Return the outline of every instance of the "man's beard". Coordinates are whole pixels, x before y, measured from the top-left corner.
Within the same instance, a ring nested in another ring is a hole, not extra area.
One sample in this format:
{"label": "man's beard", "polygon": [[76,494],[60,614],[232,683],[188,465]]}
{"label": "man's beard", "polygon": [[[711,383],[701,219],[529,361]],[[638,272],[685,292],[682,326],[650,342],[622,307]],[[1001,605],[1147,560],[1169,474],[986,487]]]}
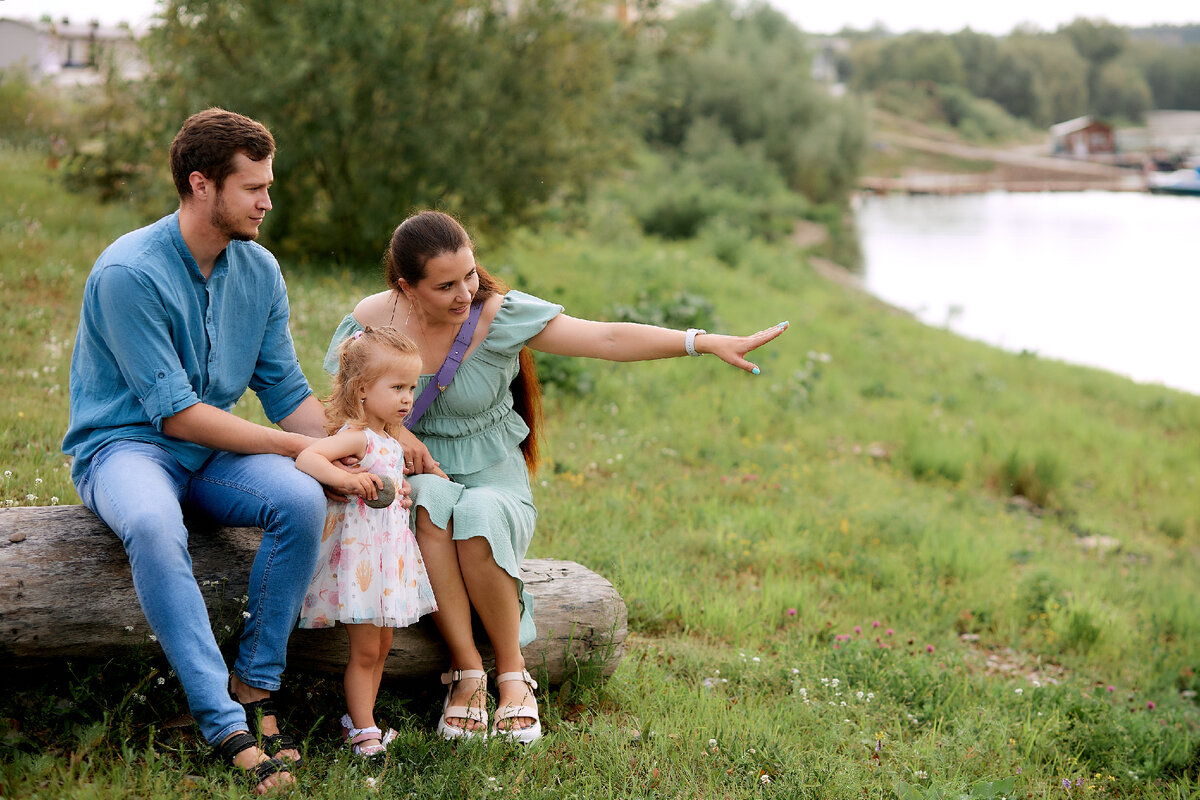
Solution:
{"label": "man's beard", "polygon": [[210,223],[225,237],[233,241],[252,241],[258,238],[259,232],[257,227],[249,232],[238,227],[234,218],[228,214],[227,208],[222,195],[218,193],[217,200],[211,212]]}

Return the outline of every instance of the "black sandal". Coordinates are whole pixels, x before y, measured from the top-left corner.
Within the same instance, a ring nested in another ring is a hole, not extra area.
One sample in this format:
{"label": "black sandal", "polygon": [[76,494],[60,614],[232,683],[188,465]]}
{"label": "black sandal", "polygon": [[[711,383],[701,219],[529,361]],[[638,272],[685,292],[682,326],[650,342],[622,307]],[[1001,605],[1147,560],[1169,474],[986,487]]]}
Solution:
{"label": "black sandal", "polygon": [[[282,732],[273,734],[262,734],[259,725],[261,717],[274,716],[278,722],[279,717],[277,708],[272,697],[241,704],[232,688],[232,680],[229,691],[232,699],[244,708],[246,715],[250,734],[261,739],[261,749],[271,757],[278,757],[278,753],[284,750],[295,750],[299,753],[299,747],[290,735]],[[293,766],[301,766],[302,757],[295,760],[285,759]]]}
{"label": "black sandal", "polygon": [[220,758],[240,772],[240,780],[253,793],[268,778],[281,772],[291,772],[287,762],[278,758],[269,758],[247,769],[243,769],[237,765],[234,759],[243,751],[258,746],[256,738],[246,732],[238,732],[216,746]]}

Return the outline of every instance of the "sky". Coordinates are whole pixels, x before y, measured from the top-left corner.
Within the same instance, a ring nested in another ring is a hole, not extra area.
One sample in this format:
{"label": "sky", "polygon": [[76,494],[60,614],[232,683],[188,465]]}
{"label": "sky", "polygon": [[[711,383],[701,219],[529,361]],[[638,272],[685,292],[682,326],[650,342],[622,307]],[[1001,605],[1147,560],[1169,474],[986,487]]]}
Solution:
{"label": "sky", "polygon": [[[1009,33],[1017,25],[1031,23],[1039,29],[1050,31],[1078,17],[1101,18],[1120,25],[1137,27],[1158,23],[1179,24],[1200,22],[1200,4],[1195,0],[1012,0],[980,3],[957,0],[911,0],[905,3],[894,0],[771,0],[803,29],[815,33],[833,33],[845,26],[866,30],[878,22],[893,32],[916,30],[954,32],[968,26],[979,32],[1000,35]],[[57,19],[66,16],[74,22],[87,22],[95,18],[106,25],[125,21],[140,29],[147,25],[157,6],[156,0],[0,0],[0,17],[37,19],[46,13]]]}

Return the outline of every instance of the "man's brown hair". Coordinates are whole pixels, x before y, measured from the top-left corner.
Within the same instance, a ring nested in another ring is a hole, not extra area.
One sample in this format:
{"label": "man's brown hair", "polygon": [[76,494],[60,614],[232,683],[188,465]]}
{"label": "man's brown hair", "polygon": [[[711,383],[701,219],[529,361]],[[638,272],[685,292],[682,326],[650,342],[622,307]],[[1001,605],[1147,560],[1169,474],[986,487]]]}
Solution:
{"label": "man's brown hair", "polygon": [[180,198],[185,200],[191,197],[190,174],[197,171],[214,182],[217,190],[221,189],[226,178],[234,171],[233,160],[239,151],[255,162],[275,155],[275,142],[273,136],[261,123],[239,114],[214,107],[197,113],[188,118],[173,140],[170,150],[170,165],[174,182]]}

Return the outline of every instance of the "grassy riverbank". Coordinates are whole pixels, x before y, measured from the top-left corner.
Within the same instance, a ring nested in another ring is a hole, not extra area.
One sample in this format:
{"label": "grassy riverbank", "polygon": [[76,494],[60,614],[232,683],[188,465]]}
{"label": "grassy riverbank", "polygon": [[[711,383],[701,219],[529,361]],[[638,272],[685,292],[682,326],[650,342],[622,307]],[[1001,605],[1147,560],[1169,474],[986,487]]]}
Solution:
{"label": "grassy riverbank", "polygon": [[[1187,797],[1197,795],[1200,763],[1200,591],[1200,397],[967,342],[817,277],[798,250],[746,242],[731,259],[728,242],[664,243],[643,238],[608,207],[582,232],[517,233],[502,249],[480,248],[479,260],[512,284],[587,317],[700,315],[709,330],[752,331],[788,318],[792,329],[757,358],[763,375],[753,378],[707,358],[629,365],[548,362],[546,460],[534,486],[542,517],[531,555],[573,559],[612,579],[630,607],[631,650],[610,682],[551,689],[540,696],[550,735],[533,750],[447,745],[430,736],[440,699],[432,686],[386,685],[382,716],[402,733],[388,764],[363,768],[337,747],[330,721],[342,712],[335,680],[290,674],[291,724],[308,737],[309,765],[299,774],[303,797],[350,798],[374,791],[383,797],[839,797]],[[8,340],[0,359],[0,399],[4,405],[0,501],[18,503],[77,502],[58,445],[66,418],[67,371],[82,282],[100,249],[137,222],[125,212],[62,192],[38,162],[6,150],[0,153],[0,327]],[[192,727],[171,725],[183,707],[175,682],[154,661],[68,667],[18,679],[5,694],[0,793],[4,798],[235,797],[243,795],[207,757]],[[326,387],[318,365],[330,332],[357,297],[380,287],[373,264],[354,275],[286,264],[300,359],[319,392]]]}

